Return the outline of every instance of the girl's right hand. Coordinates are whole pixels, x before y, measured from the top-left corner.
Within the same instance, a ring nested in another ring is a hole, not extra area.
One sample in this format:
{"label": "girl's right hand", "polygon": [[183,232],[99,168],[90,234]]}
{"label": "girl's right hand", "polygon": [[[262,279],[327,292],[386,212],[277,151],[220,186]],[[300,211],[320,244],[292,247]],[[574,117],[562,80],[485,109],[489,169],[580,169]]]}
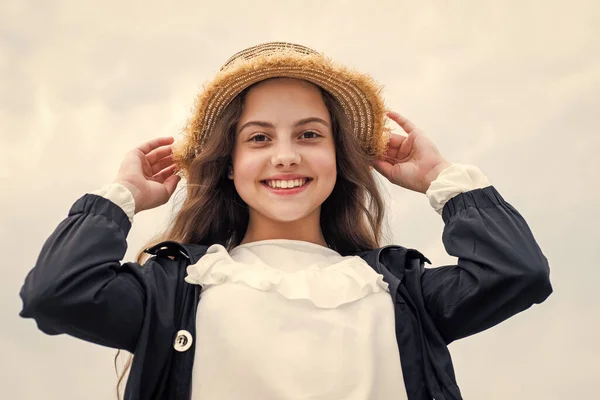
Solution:
{"label": "girl's right hand", "polygon": [[169,137],[161,137],[147,142],[127,153],[119,169],[115,182],[123,185],[130,190],[135,200],[135,213],[157,207],[166,203],[174,192],[180,179],[179,175],[174,175],[177,170],[172,158],[172,144],[175,138]]}

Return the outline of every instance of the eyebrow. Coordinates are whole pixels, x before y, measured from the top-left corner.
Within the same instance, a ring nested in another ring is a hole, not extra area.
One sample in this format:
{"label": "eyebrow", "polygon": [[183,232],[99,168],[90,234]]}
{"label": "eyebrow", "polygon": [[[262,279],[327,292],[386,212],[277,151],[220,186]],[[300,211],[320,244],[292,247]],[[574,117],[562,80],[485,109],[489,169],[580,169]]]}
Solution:
{"label": "eyebrow", "polygon": [[[316,117],[310,117],[304,118],[299,120],[294,123],[293,127],[297,127],[303,125],[305,125],[312,122],[316,122],[321,124],[329,128],[329,124],[324,120],[320,118]],[[250,121],[243,124],[239,130],[239,132],[250,126],[258,126],[266,128],[273,128],[275,127],[272,123],[264,121]]]}

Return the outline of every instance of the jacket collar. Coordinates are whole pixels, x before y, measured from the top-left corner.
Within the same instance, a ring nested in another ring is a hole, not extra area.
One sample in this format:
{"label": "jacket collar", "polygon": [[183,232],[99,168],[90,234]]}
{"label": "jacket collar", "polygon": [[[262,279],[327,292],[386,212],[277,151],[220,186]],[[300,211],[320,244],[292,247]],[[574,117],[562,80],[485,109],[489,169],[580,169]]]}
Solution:
{"label": "jacket collar", "polygon": [[183,256],[189,260],[191,264],[195,264],[206,252],[209,246],[194,244],[185,244],[175,241],[164,241],[145,249],[144,252],[152,255],[156,255],[160,254],[163,255],[179,257]]}
{"label": "jacket collar", "polygon": [[416,250],[396,245],[390,245],[379,248],[360,252],[354,254],[364,259],[377,273],[383,275],[384,279],[388,284],[390,293],[396,293],[400,283],[404,278],[406,268],[411,264],[406,261],[414,259],[418,259],[422,262],[431,263],[425,256]]}
{"label": "jacket collar", "polygon": [[[388,245],[380,248],[358,252],[353,254],[362,258],[379,273],[390,279],[393,276],[386,276],[389,272],[400,281],[404,278],[404,271],[407,259],[419,259],[423,262],[432,263],[423,254],[414,249],[410,249],[396,245]],[[206,252],[209,246],[194,244],[185,244],[175,241],[164,241],[144,250],[147,254],[155,255],[160,254],[168,256],[182,256],[188,259],[191,264],[195,264]]]}

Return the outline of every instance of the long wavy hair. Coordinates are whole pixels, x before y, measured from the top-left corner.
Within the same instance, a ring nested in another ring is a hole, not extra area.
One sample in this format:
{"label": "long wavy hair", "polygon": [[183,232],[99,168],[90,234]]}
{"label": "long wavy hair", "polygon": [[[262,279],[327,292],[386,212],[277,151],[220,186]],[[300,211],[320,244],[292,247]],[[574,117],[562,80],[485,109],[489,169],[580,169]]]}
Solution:
{"label": "long wavy hair", "polygon": [[[204,245],[221,244],[230,250],[240,244],[245,235],[249,218],[248,207],[235,190],[234,184],[227,176],[236,138],[236,126],[241,116],[246,96],[252,85],[233,100],[223,111],[202,151],[191,163],[187,179],[187,195],[180,208],[165,230],[148,242],[136,255],[137,263],[143,264],[149,255],[142,250],[165,240]],[[350,129],[348,118],[339,102],[329,92],[319,88],[331,118],[336,155],[337,179],[331,195],[321,204],[320,223],[324,239],[332,249],[345,256],[356,252],[380,247],[384,214],[384,204],[370,166],[373,160],[362,148]],[[132,361],[132,355],[127,362],[117,384],[117,394]],[[115,369],[117,369],[118,352],[115,358]]]}

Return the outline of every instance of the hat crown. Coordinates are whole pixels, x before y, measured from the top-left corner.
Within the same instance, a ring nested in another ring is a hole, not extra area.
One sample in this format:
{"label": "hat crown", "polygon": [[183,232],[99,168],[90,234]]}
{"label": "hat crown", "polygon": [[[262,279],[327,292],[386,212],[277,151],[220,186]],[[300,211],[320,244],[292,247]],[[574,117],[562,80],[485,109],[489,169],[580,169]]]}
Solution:
{"label": "hat crown", "polygon": [[297,44],[286,42],[269,42],[250,47],[235,54],[229,58],[225,64],[221,68],[221,72],[233,64],[241,60],[246,61],[250,60],[256,57],[274,55],[286,53],[291,53],[303,56],[314,55],[318,55],[318,52],[308,47]]}

